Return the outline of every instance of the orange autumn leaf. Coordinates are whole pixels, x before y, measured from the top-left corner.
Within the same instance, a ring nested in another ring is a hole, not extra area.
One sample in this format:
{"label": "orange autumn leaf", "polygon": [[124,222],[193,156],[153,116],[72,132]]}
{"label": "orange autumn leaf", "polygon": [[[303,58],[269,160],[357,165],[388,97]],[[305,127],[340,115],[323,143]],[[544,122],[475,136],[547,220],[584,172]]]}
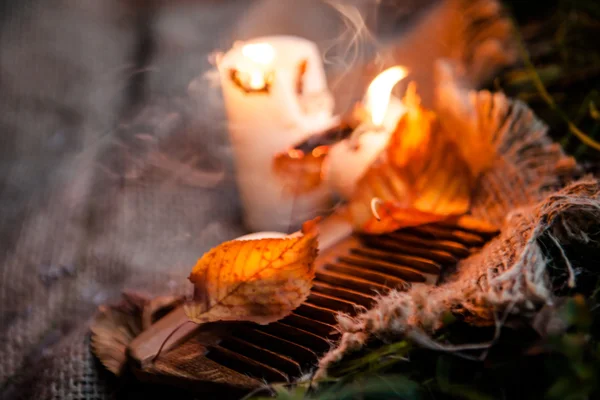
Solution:
{"label": "orange autumn leaf", "polygon": [[316,220],[305,222],[302,229],[303,236],[278,239],[236,240],[224,243],[211,250],[202,257],[193,269],[189,279],[194,285],[194,300],[190,303],[183,306],[188,319],[196,323],[202,323],[218,321],[251,321],[262,324],[276,321],[288,315],[304,301],[310,292],[315,272],[314,262],[318,251],[317,229]]}
{"label": "orange autumn leaf", "polygon": [[[472,190],[476,180],[469,165],[463,157],[456,144],[445,131],[436,114],[423,108],[415,91],[414,85],[410,85],[404,101],[409,110],[401,119],[391,138],[387,148],[361,178],[349,203],[348,209],[355,228],[367,233],[380,234],[411,226],[415,226],[438,221],[466,213],[469,209]],[[372,199],[379,199],[372,210]]]}

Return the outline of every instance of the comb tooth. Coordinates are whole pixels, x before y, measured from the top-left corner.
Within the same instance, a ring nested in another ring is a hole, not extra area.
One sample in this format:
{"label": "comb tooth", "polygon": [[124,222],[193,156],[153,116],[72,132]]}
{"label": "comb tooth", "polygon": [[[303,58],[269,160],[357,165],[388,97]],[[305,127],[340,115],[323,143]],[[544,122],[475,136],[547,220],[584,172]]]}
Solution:
{"label": "comb tooth", "polygon": [[359,268],[341,263],[333,263],[325,265],[326,270],[349,276],[361,278],[371,282],[376,283],[387,288],[408,288],[408,282],[402,279],[389,275],[363,268]]}
{"label": "comb tooth", "polygon": [[321,322],[328,324],[336,324],[337,322],[336,318],[337,312],[334,310],[316,305],[308,302],[305,302],[294,311],[296,313]]}
{"label": "comb tooth", "polygon": [[354,303],[349,301],[313,291],[308,298],[308,302],[315,305],[342,312],[347,313],[351,315],[355,315],[359,311],[365,311],[365,308]]}
{"label": "comb tooth", "polygon": [[305,317],[294,312],[288,316],[281,320],[281,322],[294,327],[301,329],[305,329],[323,338],[329,338],[339,336],[340,334],[336,327],[332,325],[327,324]]}
{"label": "comb tooth", "polygon": [[436,261],[444,265],[454,265],[458,260],[455,256],[445,251],[435,249],[435,250],[401,243],[396,240],[391,239],[387,237],[379,237],[364,235],[361,239],[369,246],[378,249],[392,251],[429,259]]}
{"label": "comb tooth", "polygon": [[419,257],[403,255],[385,251],[367,248],[352,248],[351,253],[370,258],[383,260],[400,266],[404,266],[415,269],[424,273],[431,274],[439,274],[441,271],[441,265],[438,263],[431,260]]}
{"label": "comb tooth", "polygon": [[231,337],[220,342],[219,346],[255,360],[260,360],[260,362],[284,373],[289,376],[297,376],[302,372],[299,364],[293,360],[285,356],[278,354],[237,337]]}
{"label": "comb tooth", "polygon": [[367,308],[371,306],[375,303],[375,298],[353,290],[342,287],[335,286],[322,282],[315,281],[312,288],[313,292],[321,293],[329,295],[338,298],[347,300]]}
{"label": "comb tooth", "polygon": [[469,247],[480,247],[484,245],[486,241],[481,235],[474,233],[454,228],[436,225],[425,225],[420,227],[410,228],[405,231],[429,239],[437,239],[455,241]]}
{"label": "comb tooth", "polygon": [[214,346],[211,346],[206,356],[208,358],[224,366],[240,373],[269,381],[273,381],[280,382],[289,380],[286,374],[269,366],[245,356],[224,348],[218,345]]}
{"label": "comb tooth", "polygon": [[445,221],[441,221],[435,224],[440,226],[458,229],[477,234],[484,237],[488,239],[498,234],[499,230],[494,226],[484,221],[475,218],[468,215],[463,215],[461,217]]}
{"label": "comb tooth", "polygon": [[341,262],[355,266],[362,266],[370,270],[380,272],[383,274],[394,276],[410,282],[424,282],[426,279],[423,272],[407,267],[400,266],[384,261],[366,257],[348,255],[350,256],[343,256],[339,258]]}
{"label": "comb tooth", "polygon": [[315,364],[318,358],[314,351],[291,341],[278,337],[254,328],[251,328],[234,332],[234,336],[242,338],[245,340],[250,341],[256,345],[269,350],[275,353],[285,356],[294,360],[300,365],[302,369]]}
{"label": "comb tooth", "polygon": [[[330,349],[330,342],[326,339],[306,330],[292,326],[280,321],[278,322],[266,325],[257,325],[256,329],[260,330],[273,335],[274,336],[286,338],[305,347],[314,349],[321,354]],[[305,326],[306,329],[310,329],[310,327]]]}
{"label": "comb tooth", "polygon": [[328,284],[341,286],[372,296],[378,293],[384,293],[388,291],[389,287],[360,278],[322,269],[317,271],[316,275],[317,281],[328,283]]}
{"label": "comb tooth", "polygon": [[403,243],[404,244],[416,246],[423,248],[445,251],[458,257],[461,258],[467,257],[470,253],[469,249],[460,243],[452,241],[443,240],[427,239],[405,232],[396,232],[388,235],[393,239]]}

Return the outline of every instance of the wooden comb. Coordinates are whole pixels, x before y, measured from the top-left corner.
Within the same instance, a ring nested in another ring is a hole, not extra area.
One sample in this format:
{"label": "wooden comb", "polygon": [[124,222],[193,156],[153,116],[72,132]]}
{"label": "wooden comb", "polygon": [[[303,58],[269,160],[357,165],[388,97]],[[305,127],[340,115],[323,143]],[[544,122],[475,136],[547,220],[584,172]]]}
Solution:
{"label": "wooden comb", "polygon": [[339,339],[340,334],[336,327],[336,314],[343,312],[353,315],[372,306],[378,294],[383,294],[392,289],[407,289],[414,282],[434,284],[443,270],[454,265],[480,247],[497,232],[493,229],[463,217],[459,222],[429,225],[402,230],[388,235],[372,236],[354,234],[344,225],[331,216],[320,224],[320,254],[316,261],[316,275],[311,294],[305,302],[290,315],[280,321],[266,325],[242,322],[228,323],[214,323],[202,325],[186,324],[169,338],[160,355],[156,356],[165,339],[180,325],[187,320],[181,307],[176,309],[136,337],[129,346],[129,357],[136,375],[140,380],[177,385],[199,392],[244,393],[268,383],[293,381],[316,366],[318,359]]}

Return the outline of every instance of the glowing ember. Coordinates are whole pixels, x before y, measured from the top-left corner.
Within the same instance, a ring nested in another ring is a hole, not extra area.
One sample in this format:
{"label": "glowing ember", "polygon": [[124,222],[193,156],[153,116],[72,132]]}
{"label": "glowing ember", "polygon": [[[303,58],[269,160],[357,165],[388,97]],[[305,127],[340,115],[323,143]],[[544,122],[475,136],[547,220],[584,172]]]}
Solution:
{"label": "glowing ember", "polygon": [[323,146],[319,146],[312,150],[312,156],[315,157],[321,157],[328,154],[329,148],[329,146],[321,145]]}
{"label": "glowing ember", "polygon": [[384,121],[390,100],[391,92],[394,86],[401,80],[407,76],[407,71],[405,68],[398,66],[394,66],[380,73],[369,85],[365,99],[365,104],[366,108],[370,114],[373,123],[378,126],[382,125]]}
{"label": "glowing ember", "polygon": [[287,153],[288,156],[293,159],[300,159],[304,157],[304,152],[300,150],[293,149],[289,149]]}

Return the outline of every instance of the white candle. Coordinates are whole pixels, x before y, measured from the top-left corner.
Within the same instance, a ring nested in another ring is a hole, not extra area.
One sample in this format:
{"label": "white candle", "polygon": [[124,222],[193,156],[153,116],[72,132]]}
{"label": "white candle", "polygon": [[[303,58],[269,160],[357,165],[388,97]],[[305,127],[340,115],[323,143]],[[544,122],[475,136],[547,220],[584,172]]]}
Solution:
{"label": "white candle", "polygon": [[333,115],[333,99],[328,89],[320,55],[314,43],[304,39],[287,36],[260,37],[244,43],[238,43],[218,61],[223,94],[228,120],[228,126],[236,164],[236,177],[244,210],[244,222],[253,231],[287,231],[290,226],[296,227],[302,222],[313,217],[330,206],[330,193],[325,184],[308,193],[296,194],[293,181],[283,181],[273,172],[273,157],[313,133],[329,128],[339,121]]}
{"label": "white candle", "polygon": [[331,148],[325,165],[325,178],[329,186],[342,196],[348,199],[352,194],[358,180],[386,146],[400,119],[406,110],[401,101],[391,94],[393,87],[408,74],[404,68],[397,66],[384,71],[375,78],[369,87],[363,103],[368,115],[368,119],[362,122],[348,139],[342,141]]}

